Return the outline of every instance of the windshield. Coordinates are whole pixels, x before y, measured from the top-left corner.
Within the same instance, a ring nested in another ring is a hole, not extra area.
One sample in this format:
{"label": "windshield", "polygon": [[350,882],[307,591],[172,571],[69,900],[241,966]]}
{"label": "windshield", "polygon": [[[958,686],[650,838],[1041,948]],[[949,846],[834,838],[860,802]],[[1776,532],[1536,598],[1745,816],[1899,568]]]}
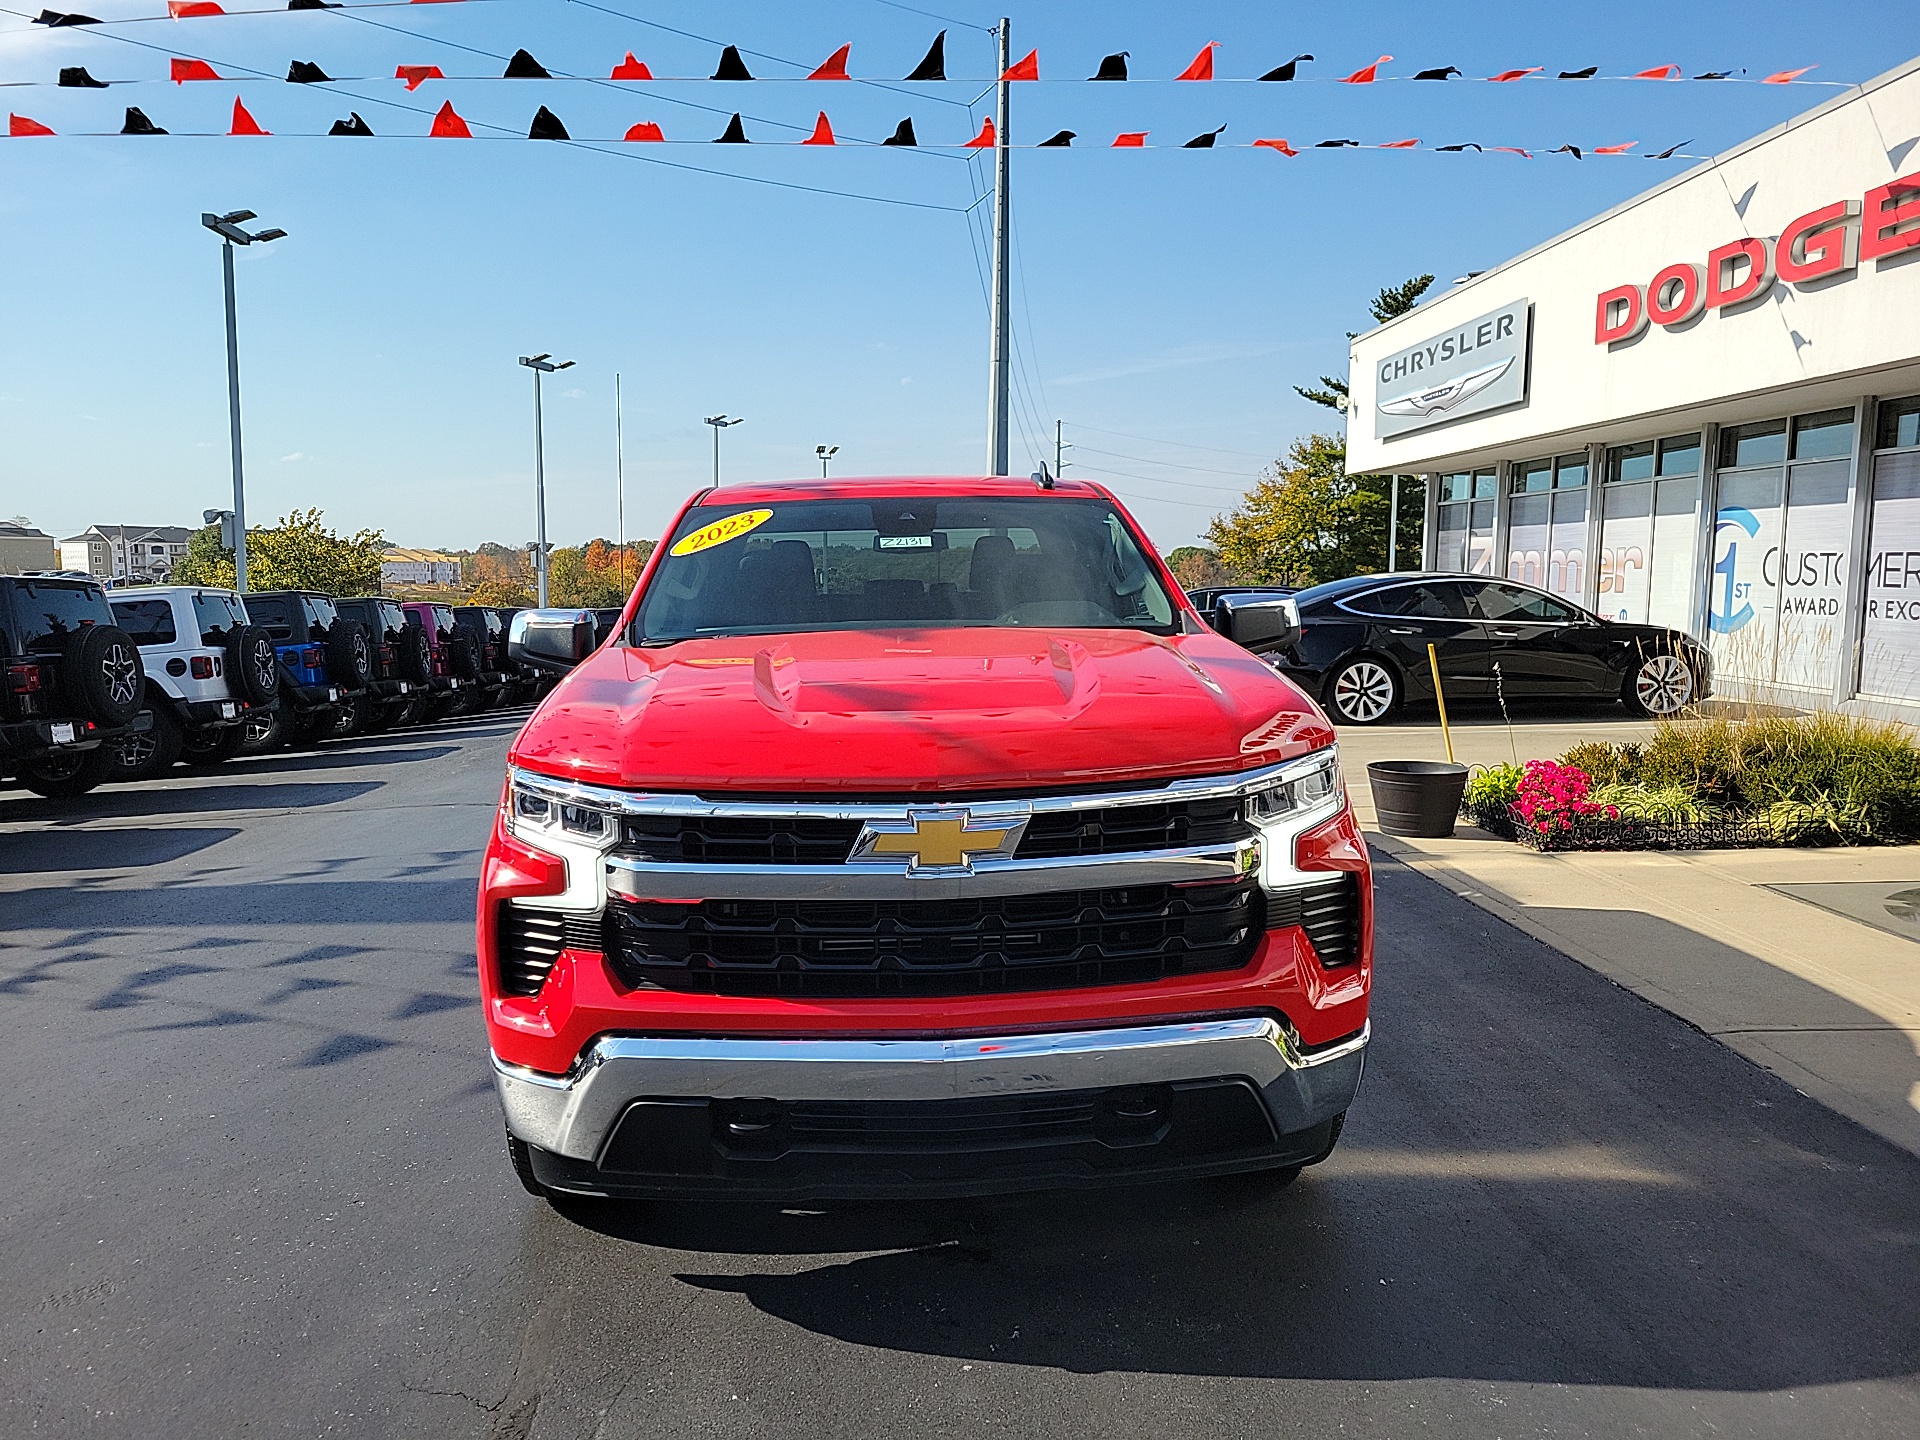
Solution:
{"label": "windshield", "polygon": [[667,643],[701,636],[809,630],[845,630],[967,626],[1117,628],[1171,632],[1177,611],[1118,514],[1107,501],[1036,497],[1029,499],[896,499],[799,501],[759,507],[697,507],[685,515],[646,594],[639,618],[642,643]]}

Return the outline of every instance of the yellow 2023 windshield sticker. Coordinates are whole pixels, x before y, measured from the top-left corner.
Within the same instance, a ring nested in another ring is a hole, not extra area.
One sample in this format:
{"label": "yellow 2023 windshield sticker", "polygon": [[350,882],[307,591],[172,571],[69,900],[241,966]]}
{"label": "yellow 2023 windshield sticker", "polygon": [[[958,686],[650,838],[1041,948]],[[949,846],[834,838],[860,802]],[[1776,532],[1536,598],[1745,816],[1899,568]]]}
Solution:
{"label": "yellow 2023 windshield sticker", "polygon": [[737,513],[714,522],[684,537],[671,547],[670,556],[677,557],[692,555],[741,537],[770,520],[774,513],[770,508]]}

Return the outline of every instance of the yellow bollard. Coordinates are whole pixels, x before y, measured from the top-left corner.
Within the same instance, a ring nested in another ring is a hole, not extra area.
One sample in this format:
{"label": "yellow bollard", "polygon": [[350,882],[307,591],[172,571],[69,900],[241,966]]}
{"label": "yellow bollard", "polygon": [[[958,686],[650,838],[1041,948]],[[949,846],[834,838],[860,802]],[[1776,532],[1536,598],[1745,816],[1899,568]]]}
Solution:
{"label": "yellow bollard", "polygon": [[1429,659],[1444,740],[1449,764],[1456,764],[1451,738],[1435,644],[1429,643],[1428,647]]}

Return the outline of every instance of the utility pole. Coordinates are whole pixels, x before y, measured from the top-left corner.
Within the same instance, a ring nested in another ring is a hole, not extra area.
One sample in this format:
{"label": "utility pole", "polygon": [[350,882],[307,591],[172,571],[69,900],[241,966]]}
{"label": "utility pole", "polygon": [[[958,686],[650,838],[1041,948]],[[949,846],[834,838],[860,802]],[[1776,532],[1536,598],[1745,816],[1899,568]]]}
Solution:
{"label": "utility pole", "polygon": [[617,540],[620,559],[622,590],[626,588],[627,579],[626,575],[627,553],[624,531],[624,502],[623,447],[621,401],[621,375],[616,371],[616,487],[617,509]]}
{"label": "utility pole", "polygon": [[[1010,83],[1002,78],[997,87],[992,269],[989,452],[990,473],[999,476],[1009,475],[1010,358]],[[1003,77],[1011,64],[1010,19],[1003,17],[998,26],[999,74]]]}
{"label": "utility pole", "polygon": [[202,225],[222,237],[226,342],[227,348],[232,481],[234,494],[232,528],[237,592],[245,593],[248,587],[241,421],[233,244],[265,243],[285,236],[286,232],[277,228],[250,233],[241,228],[242,222],[257,218],[254,212],[242,210],[219,216],[203,212]]}
{"label": "utility pole", "polygon": [[544,374],[570,368],[575,362],[570,361],[553,362],[549,352],[530,357],[519,357],[519,363],[533,370],[535,383],[536,495],[537,522],[536,603],[538,608],[546,608],[548,601],[548,551],[544,494],[544,454],[541,380]]}

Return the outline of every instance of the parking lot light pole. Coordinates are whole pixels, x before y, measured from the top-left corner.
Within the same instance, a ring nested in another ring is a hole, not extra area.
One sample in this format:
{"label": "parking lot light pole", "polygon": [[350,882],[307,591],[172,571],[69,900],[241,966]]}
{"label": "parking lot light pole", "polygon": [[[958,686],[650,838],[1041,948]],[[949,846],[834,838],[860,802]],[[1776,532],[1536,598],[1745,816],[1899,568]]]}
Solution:
{"label": "parking lot light pole", "polygon": [[221,215],[202,212],[202,225],[222,238],[230,424],[235,570],[235,590],[243,594],[248,588],[241,419],[233,246],[267,243],[287,235],[284,230],[276,228],[250,233],[241,228],[243,222],[257,218],[254,211],[240,210]]}
{"label": "parking lot light pole", "polygon": [[720,433],[725,429],[745,422],[743,417],[730,418],[724,414],[706,417],[704,422],[714,429],[713,485],[718,488],[720,482]]}
{"label": "parking lot light pole", "polygon": [[828,469],[830,460],[837,452],[840,447],[836,446],[818,445],[816,449],[816,454],[821,464],[823,480],[828,478]]}
{"label": "parking lot light pole", "polygon": [[519,363],[534,372],[535,410],[537,543],[536,559],[536,603],[538,608],[546,608],[548,601],[548,552],[544,492],[544,454],[541,380],[543,375],[570,368],[575,362],[569,361],[552,362],[550,353],[544,352],[535,356],[519,358]]}

